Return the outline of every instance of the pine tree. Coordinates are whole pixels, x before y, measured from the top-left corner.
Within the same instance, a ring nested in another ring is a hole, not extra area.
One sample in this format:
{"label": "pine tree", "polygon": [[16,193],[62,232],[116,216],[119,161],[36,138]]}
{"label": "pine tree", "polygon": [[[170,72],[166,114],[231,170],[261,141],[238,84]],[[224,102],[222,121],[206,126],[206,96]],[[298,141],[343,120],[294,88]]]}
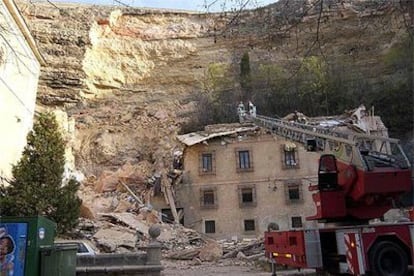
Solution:
{"label": "pine tree", "polygon": [[240,63],[240,84],[242,91],[241,99],[240,100],[244,102],[250,100],[252,101],[252,88],[251,77],[250,62],[249,53],[245,52],[242,57]]}
{"label": "pine tree", "polygon": [[7,187],[3,188],[0,194],[0,215],[17,216],[31,216],[42,215],[47,217],[56,222],[58,226],[58,232],[63,233],[68,231],[76,225],[79,214],[79,210],[81,201],[76,194],[80,184],[74,179],[69,180],[67,184],[62,185],[62,181],[65,161],[65,143],[59,130],[59,127],[53,114],[49,113],[40,114],[32,129],[27,136],[27,143],[20,160],[12,169],[13,179]]}

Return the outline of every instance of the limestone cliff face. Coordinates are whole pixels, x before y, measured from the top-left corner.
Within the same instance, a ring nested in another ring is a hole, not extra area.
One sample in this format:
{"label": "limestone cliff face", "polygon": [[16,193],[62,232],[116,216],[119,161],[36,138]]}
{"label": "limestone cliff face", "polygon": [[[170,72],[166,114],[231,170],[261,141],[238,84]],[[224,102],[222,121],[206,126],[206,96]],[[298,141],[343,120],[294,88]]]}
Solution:
{"label": "limestone cliff face", "polygon": [[152,162],[157,170],[161,170],[169,159],[175,146],[174,138],[181,122],[192,108],[192,94],[201,88],[206,69],[212,63],[237,64],[244,52],[249,51],[252,68],[264,64],[275,63],[287,67],[297,65],[297,60],[308,54],[322,54],[328,56],[353,56],[356,63],[366,69],[366,78],[374,83],[383,81],[378,76],[386,77],[396,72],[382,72],[379,56],[383,55],[406,31],[407,14],[403,13],[398,4],[374,5],[369,1],[325,1],[324,12],[320,15],[318,6],[311,4],[315,1],[290,1],[296,3],[287,7],[284,0],[265,8],[247,12],[235,17],[234,14],[204,14],[167,11],[94,6],[35,4],[23,3],[19,5],[48,64],[42,71],[38,94],[38,106],[58,106],[66,111],[76,122],[76,154],[77,166],[86,174],[98,174],[104,169],[114,169],[127,162],[136,163],[146,160]]}

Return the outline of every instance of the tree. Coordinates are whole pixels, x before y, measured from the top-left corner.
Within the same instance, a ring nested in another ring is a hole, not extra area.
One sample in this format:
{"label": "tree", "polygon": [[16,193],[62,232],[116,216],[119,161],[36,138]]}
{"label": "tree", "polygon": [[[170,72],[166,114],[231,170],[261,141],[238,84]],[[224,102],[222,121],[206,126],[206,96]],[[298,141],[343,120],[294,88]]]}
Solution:
{"label": "tree", "polygon": [[14,216],[31,216],[42,215],[51,219],[57,223],[59,233],[63,233],[71,229],[76,225],[79,214],[79,210],[81,201],[76,194],[80,184],[74,179],[70,179],[67,184],[62,185],[65,160],[65,143],[59,130],[59,127],[53,114],[49,113],[42,113],[27,136],[27,143],[20,161],[12,167],[13,180],[10,181],[10,185],[2,188],[0,195],[1,215]]}
{"label": "tree", "polygon": [[240,100],[244,102],[248,100],[254,100],[250,97],[252,97],[251,77],[250,62],[250,60],[248,52],[245,52],[242,57],[240,63],[240,84],[242,92],[241,98]]}
{"label": "tree", "polygon": [[196,111],[189,121],[181,127],[181,133],[183,133],[202,130],[206,125],[220,123],[229,123],[237,120],[236,106],[237,102],[235,99],[238,99],[234,86],[235,80],[231,69],[227,64],[221,63],[211,63],[206,70],[204,77],[202,80],[202,90],[195,93]]}

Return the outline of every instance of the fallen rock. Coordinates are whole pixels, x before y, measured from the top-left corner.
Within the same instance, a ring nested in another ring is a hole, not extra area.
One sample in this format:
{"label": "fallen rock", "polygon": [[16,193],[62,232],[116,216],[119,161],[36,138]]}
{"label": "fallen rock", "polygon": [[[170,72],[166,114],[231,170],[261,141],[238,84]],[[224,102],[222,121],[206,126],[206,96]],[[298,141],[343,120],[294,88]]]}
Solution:
{"label": "fallen rock", "polygon": [[202,264],[202,260],[201,262],[200,258],[194,258],[192,261],[192,265],[195,266],[201,265]]}
{"label": "fallen rock", "polygon": [[92,203],[89,203],[85,201],[85,205],[87,206],[91,205],[90,207],[93,211],[94,209],[95,214],[102,213],[110,212],[113,208],[112,203],[114,198],[99,196],[98,195],[90,199]]}
{"label": "fallen rock", "polygon": [[93,237],[96,242],[97,246],[103,251],[108,253],[117,252],[117,248],[120,247],[127,248],[131,250],[135,248],[136,240],[136,235],[134,231],[125,227],[119,227],[115,226],[111,228],[103,229],[98,230]]}
{"label": "fallen rock", "polygon": [[245,260],[246,259],[246,255],[242,252],[240,252],[242,251],[238,252],[236,258],[237,256],[237,259]]}
{"label": "fallen rock", "polygon": [[221,247],[218,243],[211,241],[210,241],[202,248],[201,248],[199,256],[200,260],[205,261],[212,262],[210,261],[215,261],[221,258],[223,254],[223,251]]}
{"label": "fallen rock", "polygon": [[118,213],[122,213],[127,211],[131,209],[132,207],[133,209],[133,204],[128,201],[124,200],[120,200],[114,211],[114,212]]}
{"label": "fallen rock", "polygon": [[118,184],[119,178],[113,173],[115,172],[108,171],[104,171],[97,180],[95,188],[96,192],[100,193],[104,192],[113,191],[115,190]]}
{"label": "fallen rock", "polygon": [[199,255],[200,251],[200,249],[195,248],[192,248],[188,249],[177,251],[172,252],[166,256],[166,258],[178,260],[192,260]]}
{"label": "fallen rock", "polygon": [[93,220],[97,218],[96,217],[94,213],[90,207],[86,205],[85,204],[83,201],[80,207],[80,217],[89,219]]}
{"label": "fallen rock", "polygon": [[262,253],[253,254],[255,255],[246,256],[246,259],[250,261],[253,261],[258,260],[262,257],[264,256],[264,252],[260,252]]}

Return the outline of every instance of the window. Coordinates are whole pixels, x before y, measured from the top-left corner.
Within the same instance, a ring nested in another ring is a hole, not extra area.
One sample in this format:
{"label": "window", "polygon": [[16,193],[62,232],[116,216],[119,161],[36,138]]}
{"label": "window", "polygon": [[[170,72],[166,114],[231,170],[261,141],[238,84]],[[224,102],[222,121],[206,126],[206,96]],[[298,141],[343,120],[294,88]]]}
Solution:
{"label": "window", "polygon": [[283,145],[282,149],[283,157],[282,155],[283,168],[287,169],[292,168],[299,168],[298,156],[297,151],[296,145],[293,143],[290,142]]}
{"label": "window", "polygon": [[215,156],[214,152],[204,152],[200,154],[200,166],[199,171],[201,175],[206,174],[214,174],[215,172]]}
{"label": "window", "polygon": [[285,150],[284,152],[285,156],[285,165],[288,166],[296,166],[295,150],[294,152],[294,150],[288,151]]}
{"label": "window", "polygon": [[217,193],[216,188],[211,188],[207,187],[205,188],[201,188],[200,193],[201,194],[200,197],[201,197],[200,202],[200,206],[203,208],[217,208]]}
{"label": "window", "polygon": [[291,186],[288,191],[289,195],[289,200],[298,200],[300,199],[299,188],[298,186]]}
{"label": "window", "polygon": [[253,219],[247,219],[249,220],[244,220],[244,231],[255,231],[255,220]]}
{"label": "window", "polygon": [[236,150],[237,170],[239,172],[248,171],[252,171],[253,169],[253,165],[251,151],[247,149],[238,149]]}
{"label": "window", "polygon": [[213,220],[206,220],[205,223],[205,233],[213,233],[217,232],[215,230],[215,221]]}
{"label": "window", "polygon": [[210,153],[206,153],[202,154],[202,168],[203,172],[211,172],[212,170],[212,154]]}
{"label": "window", "polygon": [[256,195],[255,186],[253,185],[241,185],[238,187],[239,199],[239,206],[242,207],[252,207],[256,206]]}
{"label": "window", "polygon": [[242,169],[249,169],[250,167],[250,162],[249,151],[239,151],[239,168]]}
{"label": "window", "polygon": [[302,226],[302,218],[299,216],[293,216],[295,217],[291,217],[292,227],[293,228],[301,228]]}
{"label": "window", "polygon": [[253,201],[253,189],[251,188],[242,188],[241,192],[242,194],[242,202],[245,203],[252,203]]}
{"label": "window", "polygon": [[297,181],[291,181],[285,184],[286,202],[289,203],[298,203],[303,201],[302,189],[302,185],[300,181],[299,180]]}
{"label": "window", "polygon": [[203,196],[203,201],[204,205],[214,205],[215,203],[214,195],[214,191],[210,190],[206,191],[204,191]]}

